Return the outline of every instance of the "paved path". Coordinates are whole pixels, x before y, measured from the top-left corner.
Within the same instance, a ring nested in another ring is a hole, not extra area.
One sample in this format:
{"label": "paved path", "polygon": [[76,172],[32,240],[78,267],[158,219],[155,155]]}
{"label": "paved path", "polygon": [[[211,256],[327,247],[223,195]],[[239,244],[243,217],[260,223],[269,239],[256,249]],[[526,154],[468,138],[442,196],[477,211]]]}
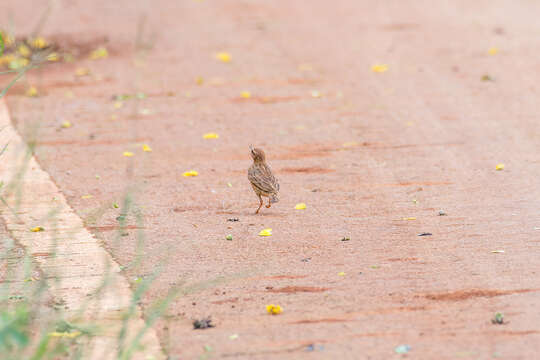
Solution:
{"label": "paved path", "polygon": [[[137,219],[128,218],[131,229],[121,242],[116,241],[117,211],[109,205],[120,200],[127,188],[135,189],[137,210],[144,215],[145,261],[140,268],[126,270],[127,280],[148,276],[159,266],[166,268],[143,304],[163,296],[172,285],[181,285],[186,291],[173,305],[166,321],[155,326],[163,346],[175,358],[222,357],[251,359],[348,358],[390,359],[396,346],[409,343],[414,359],[531,359],[540,351],[538,299],[540,261],[538,257],[540,178],[538,105],[539,4],[531,1],[302,1],[99,1],[57,6],[45,28],[45,35],[81,52],[105,44],[110,51],[109,59],[55,65],[28,77],[44,95],[36,100],[20,96],[24,88],[14,88],[9,100],[19,132],[29,138],[28,129],[40,129],[36,157],[86,224],[121,266],[130,262],[137,254]],[[257,217],[252,214],[258,203],[246,180],[249,143],[264,147],[282,185],[281,201]],[[202,331],[192,331],[191,319],[212,315],[217,327]],[[147,99],[125,101],[119,110],[114,104],[113,95],[147,93]],[[13,16],[20,32],[30,31],[27,9]],[[137,24],[144,14],[146,21],[142,37],[145,47],[134,48]],[[286,310],[279,316],[267,316],[264,305],[278,303]],[[504,312],[509,324],[495,327],[490,320],[496,311]],[[217,62],[213,54],[225,50],[233,56],[230,63]],[[77,67],[89,67],[91,76],[74,77]],[[371,72],[371,66],[380,63],[389,65],[385,73]],[[259,230],[272,227],[273,237],[257,237]],[[202,139],[206,132],[219,132],[219,140]],[[199,177],[184,178],[183,171],[198,170]],[[65,119],[75,124],[69,129],[58,129]],[[299,201],[307,204],[306,211],[293,210]],[[10,8],[30,6],[9,0]],[[153,152],[142,152],[143,142],[152,146]],[[246,90],[252,93],[250,100],[239,97]],[[505,163],[504,171],[495,171],[497,163]],[[133,158],[121,156],[124,151],[134,152]],[[448,216],[437,216],[441,208]]]}
{"label": "paved path", "polygon": [[[128,283],[123,276],[119,274],[119,266],[104,249],[99,242],[85,227],[81,219],[68,204],[65,198],[47,173],[43,171],[33,156],[29,155],[27,146],[11,125],[8,110],[4,100],[0,100],[0,144],[9,144],[0,161],[0,173],[4,182],[4,196],[10,208],[3,206],[0,213],[10,234],[35,260],[40,270],[47,278],[47,282],[55,301],[63,303],[68,312],[67,317],[76,316],[83,310],[83,319],[100,327],[100,332],[93,340],[84,356],[88,359],[117,359],[116,352],[117,337],[122,326],[122,318],[128,311],[131,304],[132,294]],[[145,349],[135,355],[133,359],[160,359],[164,358],[154,329],[150,328],[142,338],[141,343]],[[145,330],[145,323],[140,317],[140,311],[135,307],[135,312],[128,328],[126,344],[130,343],[140,331]],[[43,231],[34,232],[29,229],[42,226]],[[98,294],[98,289],[103,288]]]}

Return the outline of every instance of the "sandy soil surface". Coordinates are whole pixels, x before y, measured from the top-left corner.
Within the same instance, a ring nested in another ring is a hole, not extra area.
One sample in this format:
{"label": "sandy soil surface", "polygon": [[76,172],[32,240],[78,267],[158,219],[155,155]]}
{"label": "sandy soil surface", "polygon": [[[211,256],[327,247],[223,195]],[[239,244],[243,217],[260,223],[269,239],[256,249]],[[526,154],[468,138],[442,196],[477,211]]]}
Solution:
{"label": "sandy soil surface", "polygon": [[[538,118],[540,4],[529,1],[382,2],[338,1],[113,1],[57,1],[43,30],[45,36],[82,54],[75,62],[50,65],[27,77],[43,95],[37,98],[24,97],[24,81],[7,97],[17,128],[28,138],[37,136],[37,157],[73,206],[122,266],[136,257],[138,226],[135,216],[128,216],[128,235],[117,237],[119,209],[112,207],[131,188],[144,219],[143,265],[124,270],[130,282],[158,270],[163,271],[144,301],[146,305],[166,294],[169,287],[180,284],[184,292],[172,305],[168,318],[156,327],[171,359],[241,358],[246,359],[388,359],[406,357],[417,359],[534,359],[540,350],[539,273],[540,125]],[[250,142],[264,149],[281,184],[281,202],[254,216],[258,202],[247,181]],[[18,33],[28,34],[49,2],[4,1]],[[216,328],[193,331],[191,320],[211,315]],[[108,59],[88,60],[84,54],[103,44],[110,52]],[[144,93],[147,98],[126,100],[117,109],[113,95]],[[266,314],[265,305],[273,303],[285,309],[278,317]],[[507,325],[493,325],[490,320],[496,312],[504,313]],[[233,60],[225,64],[214,57],[219,51],[229,52]],[[407,356],[395,353],[397,345],[411,345]],[[388,64],[387,72],[372,72],[373,64]],[[257,235],[264,227],[274,229],[271,238]],[[80,66],[90,69],[89,76],[74,76]],[[219,139],[202,139],[207,132],[219,133]],[[187,170],[198,170],[198,177],[182,177]],[[294,210],[299,202],[307,203],[306,210]],[[251,98],[241,98],[241,91],[251,91]],[[506,164],[503,171],[494,170],[498,163]],[[142,152],[143,142],[154,151]],[[74,125],[62,130],[64,120]]]}

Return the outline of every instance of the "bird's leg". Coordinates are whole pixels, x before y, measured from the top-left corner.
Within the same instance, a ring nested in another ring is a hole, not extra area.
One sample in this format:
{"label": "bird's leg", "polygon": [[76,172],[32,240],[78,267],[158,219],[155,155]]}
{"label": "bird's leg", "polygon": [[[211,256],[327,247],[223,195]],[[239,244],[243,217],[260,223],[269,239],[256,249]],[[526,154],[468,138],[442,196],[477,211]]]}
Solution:
{"label": "bird's leg", "polygon": [[256,214],[258,214],[261,207],[262,207],[263,203],[263,201],[261,195],[258,195],[260,202],[260,204],[258,208],[255,213]]}
{"label": "bird's leg", "polygon": [[269,198],[268,196],[268,205],[266,205],[266,208],[270,208],[271,206],[270,196]]}

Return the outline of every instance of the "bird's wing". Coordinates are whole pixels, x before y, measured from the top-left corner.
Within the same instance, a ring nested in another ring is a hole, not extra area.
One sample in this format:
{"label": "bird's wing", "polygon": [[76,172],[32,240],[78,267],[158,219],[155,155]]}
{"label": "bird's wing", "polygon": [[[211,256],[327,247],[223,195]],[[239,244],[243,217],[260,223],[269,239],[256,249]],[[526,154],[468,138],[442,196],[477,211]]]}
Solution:
{"label": "bird's wing", "polygon": [[248,174],[248,178],[252,184],[254,186],[264,193],[275,193],[279,191],[279,184],[273,174],[269,166],[265,164],[259,165],[254,165],[249,169]]}

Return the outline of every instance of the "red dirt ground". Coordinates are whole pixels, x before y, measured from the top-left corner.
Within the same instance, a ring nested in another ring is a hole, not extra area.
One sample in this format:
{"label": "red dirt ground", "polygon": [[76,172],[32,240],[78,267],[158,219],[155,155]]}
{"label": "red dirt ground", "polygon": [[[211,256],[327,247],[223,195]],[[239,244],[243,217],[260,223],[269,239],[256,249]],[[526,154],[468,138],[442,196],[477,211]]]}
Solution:
{"label": "red dirt ground", "polygon": [[[44,96],[35,99],[24,97],[24,82],[7,97],[17,128],[28,138],[38,131],[37,158],[121,266],[136,257],[136,220],[130,216],[128,235],[118,238],[115,229],[119,211],[109,205],[120,201],[127,187],[133,187],[144,218],[143,268],[125,270],[130,281],[162,268],[162,274],[143,304],[164,296],[171,285],[182,285],[183,295],[172,304],[169,318],[155,326],[171,359],[241,358],[246,359],[388,359],[404,357],[393,350],[402,343],[412,346],[408,356],[415,359],[535,359],[540,351],[540,284],[539,231],[540,124],[538,120],[540,3],[525,1],[302,1],[74,1],[57,1],[42,33],[48,38],[83,50],[104,44],[111,54],[108,59],[51,65],[28,76]],[[265,149],[282,187],[280,203],[254,216],[258,202],[246,179],[250,142]],[[12,14],[17,33],[29,34],[48,1],[4,0],[3,22]],[[147,99],[126,101],[122,109],[114,109],[113,94],[145,92]],[[216,328],[193,331],[190,320],[211,315]],[[146,18],[142,41],[154,47],[135,51],[137,23]],[[277,317],[266,314],[266,304],[279,304],[285,311]],[[232,54],[231,63],[220,63],[213,56],[221,50]],[[504,312],[507,325],[493,325],[490,320],[496,312]],[[92,76],[75,78],[76,67],[89,67]],[[387,73],[373,73],[372,64],[388,63]],[[272,227],[272,237],[258,237],[259,230]],[[219,139],[203,140],[203,133],[219,132]],[[198,170],[199,177],[184,178],[183,171]],[[141,143],[148,143],[154,152],[142,153]],[[70,129],[59,129],[65,119],[74,124]],[[308,204],[304,211],[293,209],[299,201]],[[249,90],[253,98],[241,99],[240,92]],[[487,54],[490,47],[501,49],[497,55]],[[134,151],[133,158],[122,157],[123,151]],[[505,163],[504,171],[494,170],[497,163]],[[486,73],[495,81],[481,81]],[[437,216],[441,208],[448,216]]]}

